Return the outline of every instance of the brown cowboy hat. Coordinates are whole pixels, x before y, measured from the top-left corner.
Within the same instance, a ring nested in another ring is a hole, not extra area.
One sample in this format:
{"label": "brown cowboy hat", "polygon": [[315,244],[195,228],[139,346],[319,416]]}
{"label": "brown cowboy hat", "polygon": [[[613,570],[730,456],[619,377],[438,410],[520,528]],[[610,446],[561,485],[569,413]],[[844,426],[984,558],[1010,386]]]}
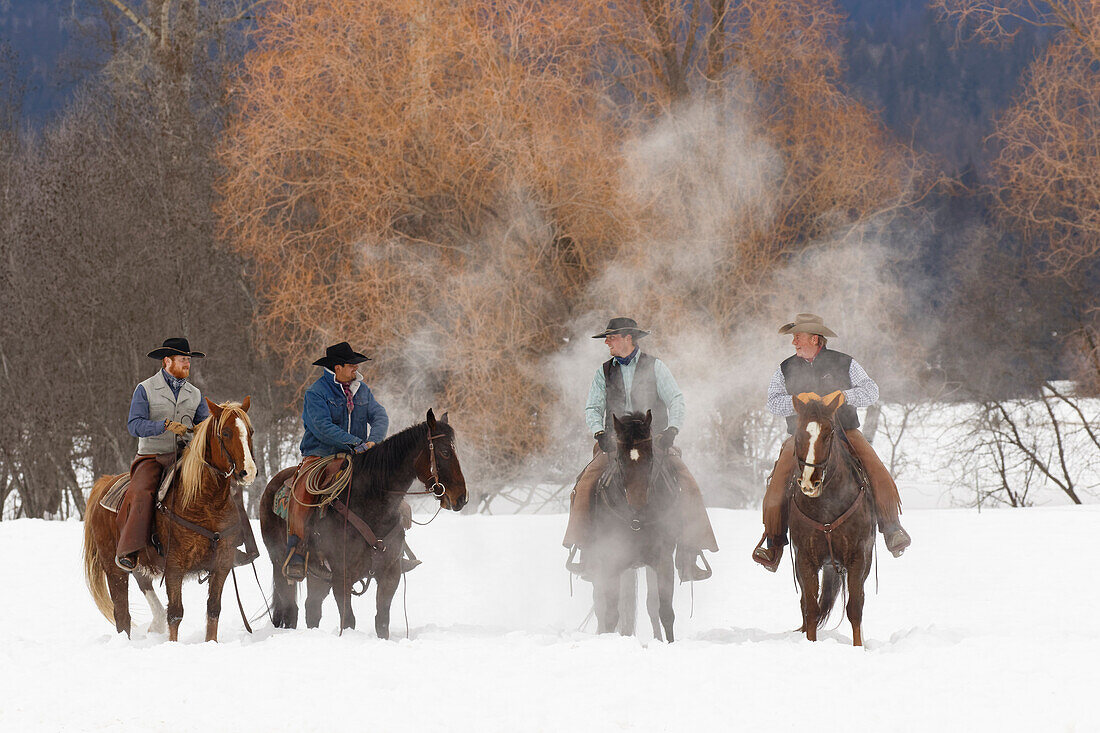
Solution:
{"label": "brown cowboy hat", "polygon": [[204,358],[205,354],[202,352],[190,350],[189,344],[187,338],[169,338],[164,340],[163,346],[148,353],[148,357],[158,359],[166,357],[179,356],[186,356],[194,358]]}
{"label": "brown cowboy hat", "polygon": [[329,368],[342,364],[358,364],[370,360],[370,358],[353,350],[347,341],[327,347],[325,356],[313,362],[313,365]]}
{"label": "brown cowboy hat", "polygon": [[610,335],[618,334],[631,335],[636,339],[646,336],[649,332],[638,328],[636,321],[634,319],[625,317],[613,317],[609,322],[605,330],[591,337],[597,339],[604,338]]}
{"label": "brown cowboy hat", "polygon": [[793,322],[781,326],[778,331],[780,334],[805,333],[815,334],[827,337],[836,337],[837,334],[824,325],[822,317],[811,313],[798,313]]}

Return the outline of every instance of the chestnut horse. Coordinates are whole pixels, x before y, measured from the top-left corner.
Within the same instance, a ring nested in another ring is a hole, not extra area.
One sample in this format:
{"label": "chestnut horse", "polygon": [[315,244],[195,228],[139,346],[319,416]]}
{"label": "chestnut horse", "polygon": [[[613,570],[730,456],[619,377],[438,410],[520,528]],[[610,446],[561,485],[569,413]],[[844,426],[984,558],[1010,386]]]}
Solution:
{"label": "chestnut horse", "polygon": [[[148,546],[138,554],[138,565],[133,573],[155,616],[149,631],[164,632],[165,610],[152,588],[152,576],[163,575],[168,592],[167,625],[170,641],[176,641],[183,614],[182,583],[185,575],[209,572],[206,640],[216,642],[223,584],[234,563],[235,547],[244,538],[234,497],[236,480],[249,485],[256,477],[252,445],[252,426],[247,414],[250,399],[246,396],[242,403],[215,404],[207,400],[211,416],[195,426],[191,443],[184,449],[178,474],[163,504],[158,504],[154,524],[166,557]],[[128,575],[114,564],[118,536],[117,515],[98,503],[117,476],[103,476],[97,479],[89,496],[84,521],[84,573],[94,601],[105,617],[115,623],[117,632],[130,634],[131,620],[128,602]]]}
{"label": "chestnut horse", "polygon": [[[455,447],[453,429],[448,423],[446,412],[438,421],[429,408],[426,421],[396,433],[364,453],[352,455],[352,481],[324,511],[313,509],[308,528],[310,557],[305,606],[307,627],[316,628],[320,623],[322,603],[332,590],[339,608],[341,629],[356,627],[350,600],[356,582],[377,580],[375,628],[378,638],[389,639],[390,604],[400,581],[405,529],[401,521],[400,506],[415,478],[427,488],[423,493],[436,495],[442,508],[460,511],[469,499]],[[286,520],[274,513],[275,493],[295,474],[296,466],[281,471],[269,482],[262,496],[259,511],[262,534],[273,568],[273,624],[280,628],[296,628],[298,617],[295,584],[289,583],[282,574],[287,542]]]}
{"label": "chestnut horse", "polygon": [[[672,603],[675,583],[673,554],[679,532],[679,516],[675,486],[664,470],[663,454],[655,453],[651,438],[652,413],[648,410],[644,416],[637,412],[628,413],[622,420],[613,415],[617,446],[614,456],[610,456],[609,468],[597,485],[592,512],[593,540],[584,557],[592,578],[598,634],[613,632],[620,621],[620,579],[623,572],[645,566],[654,572],[647,574],[647,580],[656,574],[656,604],[652,603],[654,589],[650,583],[648,609],[653,623],[655,639],[661,640],[661,625],[668,642],[674,642],[674,612]],[[654,616],[654,604],[660,627]]]}
{"label": "chestnut horse", "polygon": [[844,394],[838,390],[822,398],[814,393],[803,393],[792,398],[799,422],[794,438],[798,469],[791,478],[796,487],[789,500],[791,541],[797,579],[801,590],[802,630],[810,641],[817,641],[817,630],[827,621],[846,575],[848,591],[847,616],[852,626],[854,646],[862,646],[861,624],[864,601],[864,584],[871,568],[876,520],[868,481],[846,442],[843,429],[835,419],[835,413],[844,402]]}

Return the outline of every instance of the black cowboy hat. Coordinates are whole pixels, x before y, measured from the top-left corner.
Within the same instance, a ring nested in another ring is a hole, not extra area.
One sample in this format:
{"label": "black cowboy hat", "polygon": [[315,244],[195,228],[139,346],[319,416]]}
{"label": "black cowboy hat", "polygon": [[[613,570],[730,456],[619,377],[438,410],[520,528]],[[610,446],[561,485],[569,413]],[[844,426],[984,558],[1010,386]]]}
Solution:
{"label": "black cowboy hat", "polygon": [[353,350],[346,341],[327,347],[325,356],[313,362],[313,365],[329,368],[342,364],[358,364],[370,360],[370,358]]}
{"label": "black cowboy hat", "polygon": [[650,333],[644,330],[639,329],[635,320],[631,318],[623,317],[613,317],[609,322],[605,330],[591,337],[597,339],[604,338],[610,335],[617,334],[632,335],[635,339],[643,337]]}
{"label": "black cowboy hat", "polygon": [[205,354],[202,352],[190,350],[189,344],[187,338],[169,338],[164,340],[163,346],[148,353],[148,357],[157,359],[174,356],[186,356],[194,358],[204,358]]}

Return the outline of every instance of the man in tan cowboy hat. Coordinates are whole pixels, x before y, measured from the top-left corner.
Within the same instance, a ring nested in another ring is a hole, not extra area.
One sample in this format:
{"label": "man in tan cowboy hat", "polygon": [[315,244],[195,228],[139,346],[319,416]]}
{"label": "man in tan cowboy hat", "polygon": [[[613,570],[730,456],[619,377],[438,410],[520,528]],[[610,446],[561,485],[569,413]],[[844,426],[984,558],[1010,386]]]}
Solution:
{"label": "man in tan cowboy hat", "polygon": [[654,447],[667,452],[667,458],[679,485],[683,526],[676,553],[676,564],[682,581],[707,579],[712,574],[704,558],[702,568],[696,564],[696,558],[702,558],[702,550],[719,551],[703,502],[700,489],[673,444],[685,417],[684,398],[668,367],[661,361],[641,351],[636,342],[650,333],[639,328],[633,318],[616,317],[610,320],[606,329],[591,338],[603,338],[611,357],[596,371],[591,384],[585,411],[587,425],[596,442],[593,459],[582,472],[573,491],[569,521],[563,545],[571,550],[567,566],[572,572],[583,573],[583,565],[571,561],[578,548],[583,549],[588,539],[591,504],[597,482],[609,465],[607,453],[614,447],[612,416],[634,411],[652,411]]}
{"label": "man in tan cowboy hat", "polygon": [[786,485],[795,468],[793,435],[798,425],[792,397],[805,391],[823,395],[843,390],[845,401],[836,413],[853,452],[862,464],[870,480],[880,526],[888,550],[896,557],[901,555],[912,541],[899,522],[900,498],[897,487],[888,471],[860,430],[856,409],[874,404],[879,396],[878,386],[852,356],[826,348],[827,338],[837,335],[825,326],[821,317],[811,313],[801,313],[779,329],[779,334],[791,334],[795,354],[782,362],[772,377],[768,390],[767,407],[770,412],[786,418],[789,436],[784,443],[768,483],[763,503],[764,536],[752,553],[753,560],[775,573],[787,538],[787,506]]}

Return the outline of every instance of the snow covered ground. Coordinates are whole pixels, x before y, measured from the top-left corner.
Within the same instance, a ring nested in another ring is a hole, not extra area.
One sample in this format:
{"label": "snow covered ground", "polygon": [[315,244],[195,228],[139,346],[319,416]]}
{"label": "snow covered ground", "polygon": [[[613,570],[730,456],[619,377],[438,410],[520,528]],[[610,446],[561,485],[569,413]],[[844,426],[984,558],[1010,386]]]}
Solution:
{"label": "snow covered ground", "polygon": [[[760,531],[757,511],[711,511],[722,551],[711,558],[716,577],[694,587],[694,617],[689,586],[679,586],[676,599],[678,643],[670,645],[579,630],[590,606],[590,585],[578,581],[572,598],[559,543],[564,516],[440,516],[428,527],[415,527],[409,539],[425,564],[410,575],[406,594],[411,637],[406,640],[400,590],[394,605],[393,642],[374,638],[372,592],[355,601],[360,630],[338,636],[336,611],[330,600],[320,630],[275,631],[263,620],[251,637],[244,631],[227,583],[219,644],[203,644],[205,587],[188,582],[180,644],[137,630],[132,641],[118,637],[94,607],[81,576],[79,522],[7,521],[0,523],[0,731],[198,731],[612,731],[819,730],[884,731],[1100,731],[1100,707],[1092,697],[1099,681],[1100,628],[1091,618],[1100,603],[1093,547],[1100,530],[1100,506],[987,511],[919,510],[904,515],[915,543],[902,559],[879,556],[879,593],[869,579],[864,650],[850,647],[850,627],[838,612],[817,645],[792,632],[801,621],[787,557],[777,575],[768,574],[748,559]],[[248,610],[260,611],[264,603],[251,575],[238,574]],[[134,585],[130,595],[139,622],[150,617]],[[268,592],[271,566],[261,562],[261,577]]]}

